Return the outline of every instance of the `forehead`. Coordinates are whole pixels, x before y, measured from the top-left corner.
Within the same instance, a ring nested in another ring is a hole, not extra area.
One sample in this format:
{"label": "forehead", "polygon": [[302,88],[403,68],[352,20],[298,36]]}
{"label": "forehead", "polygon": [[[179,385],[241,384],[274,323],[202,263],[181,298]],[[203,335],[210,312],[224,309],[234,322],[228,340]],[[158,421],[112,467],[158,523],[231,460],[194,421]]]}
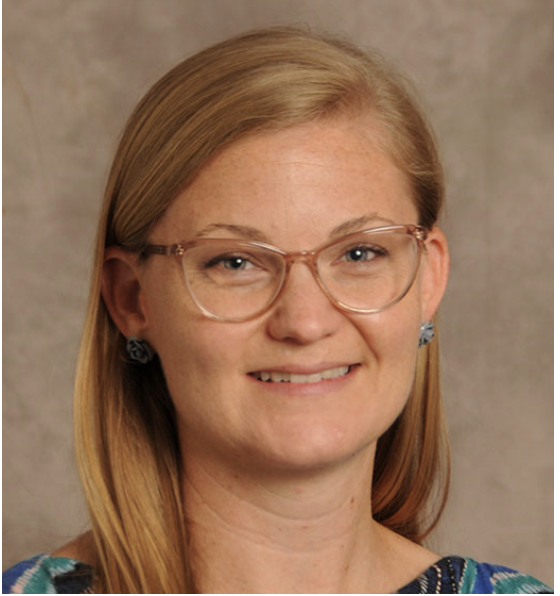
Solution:
{"label": "forehead", "polygon": [[311,123],[281,131],[256,134],[238,141],[225,149],[204,167],[196,179],[172,204],[158,225],[155,231],[162,241],[187,239],[216,224],[257,227],[271,240],[281,241],[278,237],[288,236],[290,231],[316,237],[320,243],[330,228],[342,225],[345,221],[378,214],[381,226],[388,221],[398,223],[415,223],[417,216],[407,178],[395,165],[383,149],[384,139],[381,129],[374,120],[362,120]]}

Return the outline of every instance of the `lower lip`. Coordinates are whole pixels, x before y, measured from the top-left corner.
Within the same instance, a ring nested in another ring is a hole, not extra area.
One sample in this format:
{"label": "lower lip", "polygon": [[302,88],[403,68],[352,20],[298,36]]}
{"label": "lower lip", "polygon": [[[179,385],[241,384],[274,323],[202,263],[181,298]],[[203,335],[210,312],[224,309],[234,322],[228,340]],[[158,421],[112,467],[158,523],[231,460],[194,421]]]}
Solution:
{"label": "lower lip", "polygon": [[275,393],[285,395],[322,395],[340,390],[353,379],[361,365],[352,365],[348,373],[340,377],[332,379],[327,379],[316,382],[308,383],[275,382],[265,381],[261,381],[248,374],[249,379],[260,388]]}

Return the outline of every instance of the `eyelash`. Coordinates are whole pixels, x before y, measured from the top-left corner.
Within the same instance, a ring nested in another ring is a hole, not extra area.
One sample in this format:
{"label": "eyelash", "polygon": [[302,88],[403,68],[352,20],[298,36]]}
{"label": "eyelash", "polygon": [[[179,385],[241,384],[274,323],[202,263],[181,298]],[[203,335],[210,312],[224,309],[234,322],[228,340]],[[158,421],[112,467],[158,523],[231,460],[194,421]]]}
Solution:
{"label": "eyelash", "polygon": [[[221,264],[224,264],[224,269],[233,270],[240,270],[246,268],[244,267],[247,263],[251,263],[251,260],[241,255],[233,254],[229,255],[225,254],[223,255],[219,255],[204,264],[204,269],[209,269]],[[243,266],[239,268],[234,268],[232,269],[225,266],[225,263],[229,261],[233,261],[236,260],[243,260]]]}
{"label": "eyelash", "polygon": [[[375,256],[374,258],[385,256],[389,253],[387,250],[377,245],[358,245],[354,246],[344,249],[343,257],[354,251],[372,252]],[[353,262],[358,262],[357,260]]]}

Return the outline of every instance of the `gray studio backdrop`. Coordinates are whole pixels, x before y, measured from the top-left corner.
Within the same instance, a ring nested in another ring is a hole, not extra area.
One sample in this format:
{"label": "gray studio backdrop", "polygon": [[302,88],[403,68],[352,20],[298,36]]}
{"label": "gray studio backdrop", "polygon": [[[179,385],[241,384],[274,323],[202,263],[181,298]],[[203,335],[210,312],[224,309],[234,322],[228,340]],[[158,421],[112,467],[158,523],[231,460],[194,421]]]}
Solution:
{"label": "gray studio backdrop", "polygon": [[452,276],[442,310],[443,381],[453,452],[453,486],[448,511],[430,546],[443,554],[454,553],[512,566],[553,582],[552,199],[552,116],[553,2],[547,0],[5,0],[3,9],[4,23],[4,303],[4,428],[3,441],[4,565],[59,545],[88,526],[73,457],[71,421],[73,376],[86,301],[95,222],[111,155],[123,122],[147,87],[179,60],[202,47],[249,28],[274,24],[302,24],[343,34],[366,46],[382,49],[417,81],[440,139],[448,180],[448,207],[443,226],[449,237],[452,255]]}

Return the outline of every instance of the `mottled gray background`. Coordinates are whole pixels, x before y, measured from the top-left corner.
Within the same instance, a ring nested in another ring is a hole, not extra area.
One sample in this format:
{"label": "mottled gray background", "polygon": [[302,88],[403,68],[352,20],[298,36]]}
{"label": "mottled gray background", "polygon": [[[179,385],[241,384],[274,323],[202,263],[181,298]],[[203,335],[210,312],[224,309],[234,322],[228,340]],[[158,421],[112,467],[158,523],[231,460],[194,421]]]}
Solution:
{"label": "mottled gray background", "polygon": [[85,528],[87,523],[72,454],[71,410],[74,368],[84,312],[96,216],[109,163],[123,121],[152,82],[183,57],[211,43],[254,26],[302,23],[347,35],[360,44],[384,50],[418,82],[440,139],[448,178],[449,196],[444,228],[450,239],[453,263],[449,289],[442,309],[443,381],[454,456],[453,490],[446,516],[431,545],[440,552],[462,554],[519,568],[552,582],[553,576],[552,195],[552,120],[553,2],[542,0],[4,0],[4,34],[4,268],[4,434],[4,565],[56,546]]}

